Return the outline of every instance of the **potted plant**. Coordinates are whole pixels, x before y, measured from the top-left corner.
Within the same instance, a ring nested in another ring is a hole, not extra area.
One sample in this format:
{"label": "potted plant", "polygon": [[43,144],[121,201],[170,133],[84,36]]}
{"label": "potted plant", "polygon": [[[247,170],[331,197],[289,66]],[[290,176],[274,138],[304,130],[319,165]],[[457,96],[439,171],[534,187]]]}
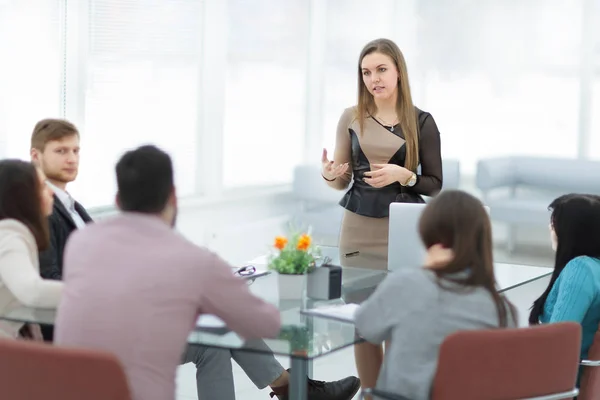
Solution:
{"label": "potted plant", "polygon": [[278,273],[279,289],[279,297],[282,299],[301,299],[306,283],[306,274],[310,272],[315,266],[315,262],[320,253],[320,249],[314,245],[311,236],[306,233],[298,233],[296,232],[289,235],[289,239],[285,236],[277,236],[274,241],[273,246],[274,249],[269,258],[268,268]]}

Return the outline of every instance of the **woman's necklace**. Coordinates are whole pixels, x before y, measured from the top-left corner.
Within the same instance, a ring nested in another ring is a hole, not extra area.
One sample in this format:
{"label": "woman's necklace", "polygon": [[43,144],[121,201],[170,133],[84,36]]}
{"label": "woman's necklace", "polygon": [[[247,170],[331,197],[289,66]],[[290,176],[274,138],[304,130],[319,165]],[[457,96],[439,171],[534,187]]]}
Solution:
{"label": "woman's necklace", "polygon": [[394,130],[395,125],[398,123],[398,117],[396,117],[393,121],[393,123],[388,123],[387,121],[380,117],[376,117],[383,123],[384,126],[390,126],[390,131],[393,132]]}

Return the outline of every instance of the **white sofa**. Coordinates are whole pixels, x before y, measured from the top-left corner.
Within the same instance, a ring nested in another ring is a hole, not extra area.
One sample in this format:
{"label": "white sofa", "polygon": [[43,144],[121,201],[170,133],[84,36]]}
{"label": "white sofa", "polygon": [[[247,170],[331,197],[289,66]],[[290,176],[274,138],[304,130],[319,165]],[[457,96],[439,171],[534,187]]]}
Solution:
{"label": "white sofa", "polygon": [[570,193],[579,193],[600,194],[600,162],[585,160],[553,158],[527,157],[504,157],[500,158],[485,159],[478,162],[476,176],[476,185],[483,195],[483,201],[490,207],[492,220],[508,224],[509,231],[507,243],[509,251],[514,251],[516,230],[519,225],[530,225],[547,226],[549,222],[549,215],[548,206],[552,200],[563,194]]}

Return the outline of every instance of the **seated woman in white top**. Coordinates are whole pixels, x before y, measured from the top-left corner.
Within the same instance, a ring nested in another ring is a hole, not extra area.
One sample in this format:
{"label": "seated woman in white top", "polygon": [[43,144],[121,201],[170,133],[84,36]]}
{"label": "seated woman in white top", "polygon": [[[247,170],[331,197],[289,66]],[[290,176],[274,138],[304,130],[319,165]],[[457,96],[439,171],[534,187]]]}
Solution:
{"label": "seated woman in white top", "polygon": [[[51,214],[53,203],[53,192],[46,186],[44,174],[30,163],[18,160],[1,160],[0,165],[0,314],[4,315],[14,309],[23,306],[46,308],[54,308],[58,306],[63,287],[62,282],[45,280],[41,278],[39,274],[38,251],[46,248],[49,243],[49,237],[47,217]],[[24,324],[14,322],[0,321],[0,337],[16,338]]]}
{"label": "seated woman in white top", "polygon": [[419,232],[423,243],[427,249],[427,256],[423,267],[396,271],[390,274],[367,300],[358,308],[355,318],[357,331],[367,341],[378,345],[385,341],[389,342],[383,360],[383,365],[374,365],[374,373],[378,373],[376,388],[415,400],[428,399],[437,364],[440,345],[448,335],[461,330],[481,329],[516,326],[516,313],[513,306],[497,292],[493,265],[491,224],[487,213],[480,201],[467,193],[459,191],[446,191],[438,195],[426,206],[420,219]]}

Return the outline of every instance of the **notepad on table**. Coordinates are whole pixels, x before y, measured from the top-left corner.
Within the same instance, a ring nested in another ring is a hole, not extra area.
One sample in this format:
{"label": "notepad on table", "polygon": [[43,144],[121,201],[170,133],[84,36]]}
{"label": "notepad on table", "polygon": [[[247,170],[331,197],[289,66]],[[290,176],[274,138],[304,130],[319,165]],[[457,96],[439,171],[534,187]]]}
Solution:
{"label": "notepad on table", "polygon": [[354,315],[359,306],[358,304],[350,303],[349,304],[330,306],[322,307],[311,309],[305,310],[301,310],[301,313],[315,316],[337,320],[345,322],[354,322]]}
{"label": "notepad on table", "polygon": [[196,325],[199,328],[222,328],[227,326],[224,321],[218,317],[214,315],[210,314],[201,314],[197,320]]}
{"label": "notepad on table", "polygon": [[203,314],[197,319],[196,326],[195,330],[219,335],[223,335],[229,333],[230,329],[226,325],[224,321],[218,317],[214,315],[208,314]]}

